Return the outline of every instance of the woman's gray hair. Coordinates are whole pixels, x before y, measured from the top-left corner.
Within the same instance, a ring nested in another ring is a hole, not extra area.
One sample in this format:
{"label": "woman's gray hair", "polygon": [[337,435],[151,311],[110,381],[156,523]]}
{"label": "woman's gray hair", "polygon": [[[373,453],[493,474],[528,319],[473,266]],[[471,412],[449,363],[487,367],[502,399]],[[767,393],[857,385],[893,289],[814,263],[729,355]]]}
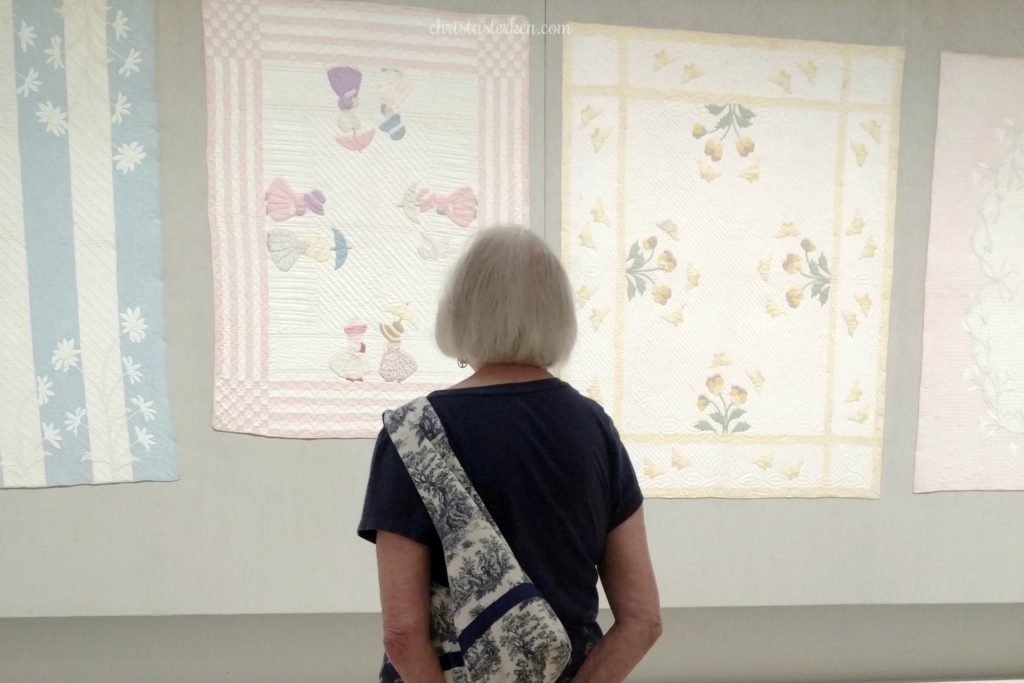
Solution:
{"label": "woman's gray hair", "polygon": [[447,356],[466,359],[476,366],[491,363],[521,364],[547,368],[561,364],[568,359],[576,340],[577,330],[574,296],[566,273],[554,252],[533,232],[524,228],[503,226],[481,230],[450,273],[440,300],[434,335],[440,350]]}

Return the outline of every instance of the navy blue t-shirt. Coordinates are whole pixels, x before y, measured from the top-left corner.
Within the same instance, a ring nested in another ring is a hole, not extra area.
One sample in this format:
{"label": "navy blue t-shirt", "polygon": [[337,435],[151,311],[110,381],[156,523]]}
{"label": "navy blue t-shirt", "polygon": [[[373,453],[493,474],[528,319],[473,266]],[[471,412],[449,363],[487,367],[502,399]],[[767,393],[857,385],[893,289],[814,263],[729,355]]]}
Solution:
{"label": "navy blue t-shirt", "polygon": [[[574,645],[601,633],[595,621],[598,614],[597,565],[603,555],[607,533],[636,512],[643,500],[632,465],[610,418],[599,405],[560,380],[555,378],[536,381],[436,391],[428,397],[440,419],[456,455],[519,562],[562,621],[574,643],[573,669],[583,661]],[[381,431],[374,452],[359,533],[360,537],[374,542],[378,529],[399,534],[431,547],[432,580],[447,585],[443,551],[430,517],[386,431]]]}

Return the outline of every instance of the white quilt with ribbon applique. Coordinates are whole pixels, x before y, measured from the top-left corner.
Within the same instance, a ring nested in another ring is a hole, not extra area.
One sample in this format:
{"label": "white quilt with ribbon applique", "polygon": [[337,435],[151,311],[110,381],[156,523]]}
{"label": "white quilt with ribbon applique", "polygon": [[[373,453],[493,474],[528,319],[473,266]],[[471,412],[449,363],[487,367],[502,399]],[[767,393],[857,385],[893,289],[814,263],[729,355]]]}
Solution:
{"label": "white quilt with ribbon applique", "polygon": [[473,233],[482,226],[528,221],[528,37],[511,29],[516,17],[458,15],[404,7],[311,0],[206,0],[204,7],[209,117],[210,220],[214,262],[216,344],[214,422],[216,429],[286,437],[371,437],[379,431],[382,411],[459,380],[466,373],[439,353],[433,340],[433,323],[443,278]]}
{"label": "white quilt with ribbon applique", "polygon": [[923,353],[914,491],[967,490],[1024,490],[1024,278],[1024,88],[1024,60],[942,53],[925,297]]}
{"label": "white quilt with ribbon applique", "polygon": [[603,405],[615,421],[634,462],[645,495],[665,497],[879,496],[902,62],[900,49],[607,26],[573,24],[563,46],[562,255],[577,294],[581,338],[564,376]]}
{"label": "white quilt with ribbon applique", "polygon": [[148,0],[10,0],[0,3],[0,239],[0,487],[13,488],[178,479],[166,374],[156,128],[154,3]]}

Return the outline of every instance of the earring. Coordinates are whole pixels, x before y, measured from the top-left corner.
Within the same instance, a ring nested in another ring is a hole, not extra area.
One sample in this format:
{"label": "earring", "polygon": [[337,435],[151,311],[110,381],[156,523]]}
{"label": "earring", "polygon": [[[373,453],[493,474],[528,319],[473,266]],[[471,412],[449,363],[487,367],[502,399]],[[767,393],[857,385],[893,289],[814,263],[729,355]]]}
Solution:
{"label": "earring", "polygon": [[459,367],[461,368],[465,368],[469,365],[467,360],[463,358],[459,358],[457,361]]}

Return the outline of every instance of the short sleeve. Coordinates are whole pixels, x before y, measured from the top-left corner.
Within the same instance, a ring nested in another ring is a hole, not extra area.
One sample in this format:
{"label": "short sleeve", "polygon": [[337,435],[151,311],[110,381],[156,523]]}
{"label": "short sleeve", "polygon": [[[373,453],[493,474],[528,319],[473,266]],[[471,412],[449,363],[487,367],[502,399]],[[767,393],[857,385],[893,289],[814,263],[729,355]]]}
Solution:
{"label": "short sleeve", "polygon": [[387,432],[383,429],[377,439],[372,458],[368,484],[364,500],[363,512],[358,528],[358,536],[375,543],[377,531],[385,531],[401,535],[428,546],[439,542],[433,524],[409,474]]}
{"label": "short sleeve", "polygon": [[631,517],[643,503],[643,498],[633,466],[626,449],[616,429],[609,418],[608,423],[610,448],[609,459],[609,481],[611,489],[608,532],[609,532]]}

